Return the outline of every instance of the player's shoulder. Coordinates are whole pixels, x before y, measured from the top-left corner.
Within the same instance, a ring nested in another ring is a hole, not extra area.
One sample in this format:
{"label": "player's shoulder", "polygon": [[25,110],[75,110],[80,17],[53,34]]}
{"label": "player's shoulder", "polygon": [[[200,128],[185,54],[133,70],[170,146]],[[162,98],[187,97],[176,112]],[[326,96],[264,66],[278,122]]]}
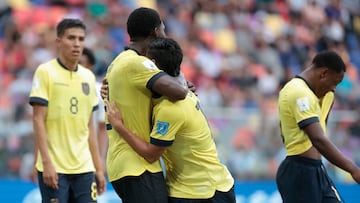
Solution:
{"label": "player's shoulder", "polygon": [[303,79],[299,78],[294,78],[289,81],[289,82],[285,84],[283,88],[281,89],[280,94],[293,95],[302,95],[311,93],[312,91],[310,87],[308,85]]}
{"label": "player's shoulder", "polygon": [[52,59],[52,60],[47,61],[38,65],[37,70],[47,70],[53,68],[54,66],[58,66],[59,65],[56,59]]}
{"label": "player's shoulder", "polygon": [[92,78],[95,78],[95,75],[92,71],[85,67],[80,64],[79,63],[78,68],[79,73],[83,74]]}

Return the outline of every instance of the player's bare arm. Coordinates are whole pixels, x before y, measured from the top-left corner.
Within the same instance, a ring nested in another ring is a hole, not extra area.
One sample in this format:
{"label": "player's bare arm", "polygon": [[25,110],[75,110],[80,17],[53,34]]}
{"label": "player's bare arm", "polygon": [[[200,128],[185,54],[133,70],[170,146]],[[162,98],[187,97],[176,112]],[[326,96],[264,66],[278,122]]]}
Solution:
{"label": "player's bare arm", "polygon": [[167,97],[172,100],[181,100],[185,98],[187,94],[188,90],[189,89],[182,84],[184,84],[182,78],[175,78],[168,75],[164,75],[156,80],[152,86],[152,90],[158,93]]}
{"label": "player's bare arm", "polygon": [[[156,80],[156,81],[153,86],[153,90],[158,93],[162,95],[164,95],[174,100],[180,100],[185,98],[188,90],[189,90],[195,93],[196,92],[196,88],[194,84],[190,81],[186,81],[188,88],[184,87],[182,83],[182,79],[173,79],[175,78],[167,75],[165,75]],[[108,84],[106,78],[103,78],[100,93],[101,96],[103,100],[104,99],[108,97]]]}
{"label": "player's bare arm", "polygon": [[[350,173],[354,179],[357,183],[360,183],[360,170],[353,161],[352,161],[343,155],[339,150],[325,135],[319,123],[318,122],[310,124],[303,129],[306,133],[310,139],[313,145],[319,153],[320,153],[329,161],[333,164],[342,169]],[[308,157],[311,158],[317,158],[315,157]],[[310,151],[314,149],[311,149],[307,151]]]}
{"label": "player's bare arm", "polygon": [[91,154],[95,168],[95,176],[97,187],[97,192],[99,195],[103,194],[106,190],[106,186],[105,171],[102,160],[101,160],[97,137],[95,131],[93,119],[93,115],[92,113],[88,124],[89,130],[89,145]]}
{"label": "player's bare arm", "polygon": [[120,110],[116,106],[115,102],[106,102],[107,113],[108,119],[112,126],[126,141],[139,155],[143,157],[150,163],[157,161],[164,152],[166,148],[167,147],[160,147],[149,143],[143,140],[142,139],[131,132],[124,126],[122,119]]}
{"label": "player's bare arm", "polygon": [[44,182],[46,185],[55,189],[58,189],[58,177],[49,154],[48,148],[47,137],[46,129],[45,125],[45,121],[47,113],[47,106],[40,105],[36,104],[34,104],[33,113],[33,120],[35,140],[36,144],[35,145],[38,149],[41,155],[44,169],[43,170],[43,178]]}

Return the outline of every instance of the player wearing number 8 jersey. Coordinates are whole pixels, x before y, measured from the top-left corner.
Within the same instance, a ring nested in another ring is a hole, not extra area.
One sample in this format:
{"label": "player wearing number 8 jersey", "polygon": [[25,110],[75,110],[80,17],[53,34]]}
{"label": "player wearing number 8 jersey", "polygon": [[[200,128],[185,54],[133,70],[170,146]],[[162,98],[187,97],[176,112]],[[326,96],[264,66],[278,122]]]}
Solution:
{"label": "player wearing number 8 jersey", "polygon": [[[38,67],[34,77],[34,83],[31,94],[30,99],[31,104],[38,104],[46,106],[48,109],[46,122],[47,138],[49,144],[49,148],[54,150],[49,151],[52,158],[53,165],[59,173],[81,173],[93,171],[94,167],[91,159],[91,155],[88,151],[88,139],[82,139],[80,143],[74,141],[82,136],[87,136],[88,132],[88,123],[91,112],[97,108],[97,101],[94,97],[94,76],[86,69],[79,65],[77,71],[73,73],[65,68],[57,58]],[[42,157],[39,155],[36,166],[39,171],[43,171]],[[69,143],[78,143],[75,145],[69,145]]]}
{"label": "player wearing number 8 jersey", "polygon": [[57,37],[56,42],[59,52],[59,57],[43,64],[39,65],[34,75],[32,89],[30,95],[30,103],[33,107],[33,122],[34,122],[36,169],[38,172],[38,179],[42,198],[42,202],[54,202],[63,203],[72,202],[83,203],[96,202],[97,191],[100,195],[105,189],[105,183],[104,170],[100,158],[97,142],[97,138],[94,130],[92,114],[98,105],[95,88],[95,76],[91,71],[78,64],[80,58],[84,47],[85,29],[85,25],[79,20],[75,19],[64,19],[57,25]]}

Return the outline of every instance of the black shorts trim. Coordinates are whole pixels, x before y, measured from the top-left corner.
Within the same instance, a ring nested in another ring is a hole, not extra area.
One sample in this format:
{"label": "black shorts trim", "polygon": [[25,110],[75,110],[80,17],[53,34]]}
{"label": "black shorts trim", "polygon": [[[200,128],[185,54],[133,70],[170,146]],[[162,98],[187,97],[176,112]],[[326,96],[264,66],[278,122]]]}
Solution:
{"label": "black shorts trim", "polygon": [[321,167],[322,166],[322,162],[321,160],[317,160],[304,157],[297,155],[291,155],[293,156],[288,156],[287,155],[286,160],[294,161],[308,166],[318,167]]}

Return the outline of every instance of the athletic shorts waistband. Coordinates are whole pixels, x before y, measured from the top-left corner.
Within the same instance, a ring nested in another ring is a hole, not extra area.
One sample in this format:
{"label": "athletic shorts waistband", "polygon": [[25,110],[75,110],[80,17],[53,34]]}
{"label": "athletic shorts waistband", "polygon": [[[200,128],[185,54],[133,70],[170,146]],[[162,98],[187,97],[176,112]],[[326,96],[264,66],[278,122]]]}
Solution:
{"label": "athletic shorts waistband", "polygon": [[293,161],[306,165],[310,166],[319,167],[322,165],[322,161],[320,160],[312,159],[304,157],[297,155],[290,155],[292,156],[287,156],[286,159],[287,160]]}

